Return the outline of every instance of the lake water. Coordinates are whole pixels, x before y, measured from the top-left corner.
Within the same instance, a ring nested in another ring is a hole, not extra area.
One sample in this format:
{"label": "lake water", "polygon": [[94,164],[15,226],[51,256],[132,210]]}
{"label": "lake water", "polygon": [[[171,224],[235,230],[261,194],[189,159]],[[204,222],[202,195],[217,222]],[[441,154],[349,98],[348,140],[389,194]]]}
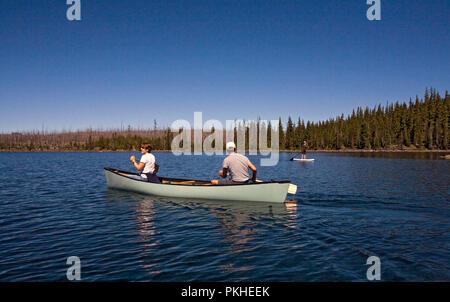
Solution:
{"label": "lake water", "polygon": [[[381,279],[387,281],[450,281],[450,161],[439,160],[436,154],[396,155],[348,153],[308,153],[317,160],[313,163],[290,162],[291,154],[281,152],[278,166],[260,168],[258,179],[289,179],[300,187],[297,194],[289,197],[298,203],[277,204],[263,203],[176,200],[107,189],[103,170],[105,166],[133,171],[129,158],[133,153],[0,153],[0,281],[65,281],[68,267],[66,261],[69,256],[78,256],[81,260],[81,277],[83,281],[115,281],[119,280],[148,281],[366,281],[367,257],[374,255],[381,259]],[[204,179],[215,178],[223,160],[221,156],[175,156],[170,153],[155,153],[162,176]],[[250,160],[259,167],[259,158],[251,155]]]}

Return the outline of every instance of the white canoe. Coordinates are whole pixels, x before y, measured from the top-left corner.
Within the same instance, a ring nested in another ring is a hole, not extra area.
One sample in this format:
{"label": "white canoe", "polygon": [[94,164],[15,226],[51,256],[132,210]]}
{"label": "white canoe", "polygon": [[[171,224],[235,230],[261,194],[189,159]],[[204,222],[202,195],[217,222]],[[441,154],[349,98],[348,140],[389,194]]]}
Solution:
{"label": "white canoe", "polygon": [[104,168],[108,187],[118,189],[159,196],[169,197],[216,200],[248,201],[281,203],[285,202],[288,191],[294,194],[291,189],[296,185],[291,185],[289,180],[281,181],[263,182],[240,184],[211,185],[210,181],[179,179],[160,177],[162,183],[153,183],[134,178],[139,175],[136,173],[122,171],[110,168]]}
{"label": "white canoe", "polygon": [[295,158],[292,160],[296,161],[311,162],[315,160],[316,159],[305,159]]}

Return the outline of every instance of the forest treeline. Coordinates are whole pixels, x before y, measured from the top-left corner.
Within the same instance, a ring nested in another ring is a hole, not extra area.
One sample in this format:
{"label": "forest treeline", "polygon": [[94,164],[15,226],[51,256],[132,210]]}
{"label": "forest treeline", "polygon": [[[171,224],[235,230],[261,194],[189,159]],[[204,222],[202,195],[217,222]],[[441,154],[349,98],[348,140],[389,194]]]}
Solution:
{"label": "forest treeline", "polygon": [[83,131],[49,132],[40,131],[20,132],[14,132],[10,134],[0,134],[0,150],[7,151],[103,151],[111,151],[138,150],[142,142],[150,142],[153,146],[155,150],[170,150],[171,142],[173,138],[173,133],[167,129],[140,130],[136,130],[129,126],[126,130],[119,129],[105,130],[96,130],[90,129]]}
{"label": "forest treeline", "polygon": [[[406,103],[389,103],[384,106],[380,104],[372,108],[356,108],[347,117],[341,116],[318,122],[305,121],[300,118],[295,121],[290,117],[285,125],[280,117],[277,125],[262,125],[267,129],[269,146],[271,144],[271,136],[278,132],[280,150],[298,150],[305,139],[308,143],[309,149],[316,150],[346,150],[351,149],[364,150],[399,150],[403,149],[414,150],[449,150],[449,139],[450,97],[447,90],[443,98],[434,88],[426,89],[424,98],[411,99]],[[104,130],[92,130],[48,133],[37,131],[4,134],[0,134],[0,150],[7,151],[84,151],[119,150],[138,151],[142,142],[149,142],[155,150],[170,150],[172,139],[177,134],[169,129],[135,130],[129,126],[128,129]],[[260,130],[257,123],[251,123],[246,127],[247,149],[249,128],[256,127]],[[204,132],[203,137],[211,133]]]}
{"label": "forest treeline", "polygon": [[303,140],[307,140],[310,148],[328,150],[351,149],[372,149],[376,150],[385,149],[426,149],[431,150],[436,149],[445,150],[449,149],[449,130],[450,98],[447,90],[444,98],[434,89],[426,89],[423,100],[416,96],[415,100],[410,99],[408,103],[392,103],[385,106],[379,105],[373,108],[358,108],[345,118],[343,114],[339,117],[316,123],[307,121],[306,125],[303,120],[298,119],[297,125],[289,118],[286,129],[280,133],[280,146],[287,150],[298,149]]}

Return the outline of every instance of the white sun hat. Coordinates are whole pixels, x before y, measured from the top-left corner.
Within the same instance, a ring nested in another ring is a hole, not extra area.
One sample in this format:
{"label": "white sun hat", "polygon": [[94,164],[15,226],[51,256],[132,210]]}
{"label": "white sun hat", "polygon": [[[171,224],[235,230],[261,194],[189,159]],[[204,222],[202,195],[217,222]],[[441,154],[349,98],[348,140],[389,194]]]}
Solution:
{"label": "white sun hat", "polygon": [[235,146],[234,142],[228,142],[226,145],[226,150],[229,152],[235,151],[233,150],[236,148],[236,144]]}

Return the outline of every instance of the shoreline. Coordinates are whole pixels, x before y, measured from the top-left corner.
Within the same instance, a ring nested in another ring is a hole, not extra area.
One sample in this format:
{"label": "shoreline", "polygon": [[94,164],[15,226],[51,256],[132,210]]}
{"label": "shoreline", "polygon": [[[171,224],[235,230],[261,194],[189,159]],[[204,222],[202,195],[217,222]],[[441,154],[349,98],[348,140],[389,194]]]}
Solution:
{"label": "shoreline", "polygon": [[[416,150],[412,149],[402,150],[395,150],[389,149],[381,150],[361,149],[363,150],[355,149],[346,149],[342,150],[315,150],[307,151],[307,153],[311,152],[328,153],[443,153],[450,152],[450,150]],[[302,152],[300,151],[279,151],[282,152]]]}
{"label": "shoreline", "polygon": [[[421,150],[409,149],[404,150],[398,149],[384,149],[380,150],[364,149],[344,149],[340,150],[307,150],[307,153],[450,153],[450,150],[427,150],[419,149]],[[19,153],[48,152],[71,153],[78,152],[82,153],[87,152],[94,152],[98,153],[109,152],[121,152],[125,153],[136,152],[141,152],[137,150],[0,150],[0,153],[4,153],[8,152]],[[301,150],[280,150],[279,153],[301,153]],[[165,152],[171,152],[171,150],[153,150],[152,153]]]}

